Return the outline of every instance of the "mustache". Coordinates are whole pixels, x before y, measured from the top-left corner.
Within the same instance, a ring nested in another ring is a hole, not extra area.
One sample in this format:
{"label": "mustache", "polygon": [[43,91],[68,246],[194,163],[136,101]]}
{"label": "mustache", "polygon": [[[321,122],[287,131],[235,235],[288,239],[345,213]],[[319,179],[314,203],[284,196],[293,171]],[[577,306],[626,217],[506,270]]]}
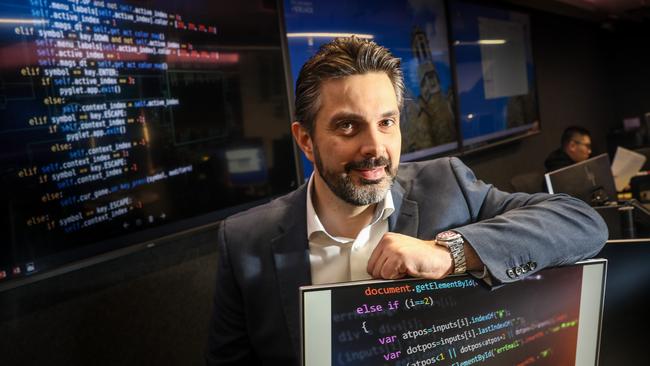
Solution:
{"label": "mustache", "polygon": [[392,163],[390,159],[386,157],[380,156],[382,157],[374,157],[348,163],[344,167],[347,174],[354,169],[370,169],[378,167],[385,166],[389,171],[392,166]]}

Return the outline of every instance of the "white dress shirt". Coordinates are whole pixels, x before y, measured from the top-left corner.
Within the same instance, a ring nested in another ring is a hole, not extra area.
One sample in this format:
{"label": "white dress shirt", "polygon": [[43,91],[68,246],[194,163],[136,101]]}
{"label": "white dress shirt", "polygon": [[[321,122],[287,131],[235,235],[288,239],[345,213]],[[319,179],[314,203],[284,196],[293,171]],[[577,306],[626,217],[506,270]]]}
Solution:
{"label": "white dress shirt", "polygon": [[307,194],[307,231],[309,243],[309,253],[312,281],[313,285],[369,279],[372,277],[367,273],[367,263],[374,249],[388,229],[388,217],[395,211],[390,190],[386,194],[384,200],[378,203],[371,223],[363,228],[355,238],[338,237],[330,235],[323,226],[314,208],[312,200],[313,174],[308,183]]}

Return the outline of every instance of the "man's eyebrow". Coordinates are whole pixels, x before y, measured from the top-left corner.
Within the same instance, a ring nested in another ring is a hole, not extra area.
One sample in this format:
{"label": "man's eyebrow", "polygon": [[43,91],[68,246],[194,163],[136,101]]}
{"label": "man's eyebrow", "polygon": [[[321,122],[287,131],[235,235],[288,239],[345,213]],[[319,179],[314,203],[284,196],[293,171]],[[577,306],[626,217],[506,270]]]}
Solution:
{"label": "man's eyebrow", "polygon": [[[341,120],[351,120],[362,121],[366,118],[361,115],[351,112],[340,112],[333,115],[330,119],[330,124]],[[381,114],[381,118],[384,118],[396,116],[400,113],[396,110],[391,110],[385,112]]]}
{"label": "man's eyebrow", "polygon": [[350,120],[361,121],[365,119],[359,114],[354,113],[350,112],[340,112],[335,114],[330,118],[329,122],[331,123],[335,123],[342,120]]}
{"label": "man's eyebrow", "polygon": [[398,110],[393,110],[385,112],[380,116],[383,118],[396,116],[400,113],[399,112]]}

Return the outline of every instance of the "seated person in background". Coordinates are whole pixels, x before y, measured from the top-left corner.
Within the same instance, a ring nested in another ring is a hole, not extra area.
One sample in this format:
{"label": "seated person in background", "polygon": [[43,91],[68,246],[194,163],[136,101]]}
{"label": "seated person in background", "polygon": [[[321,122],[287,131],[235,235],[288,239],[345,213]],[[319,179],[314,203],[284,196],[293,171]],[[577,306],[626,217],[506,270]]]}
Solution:
{"label": "seated person in background", "polygon": [[374,42],[353,37],[337,39],[325,45],[303,66],[297,82],[295,102],[296,120],[291,126],[294,140],[316,168],[310,179],[295,191],[265,204],[230,217],[221,222],[217,240],[218,249],[217,280],[206,362],[210,365],[298,365],[300,361],[300,339],[299,286],[370,279],[395,279],[409,276],[437,279],[466,271],[495,285],[524,278],[544,267],[568,264],[594,255],[600,251],[607,238],[607,228],[599,215],[582,201],[566,195],[507,193],[481,181],[457,158],[443,158],[429,161],[400,164],[401,141],[400,118],[404,87],[400,61]]}
{"label": "seated person in background", "polygon": [[553,151],[547,158],[544,163],[547,172],[553,171],[588,159],[591,155],[591,137],[589,132],[587,129],[577,126],[572,126],[565,129],[561,138],[561,147]]}

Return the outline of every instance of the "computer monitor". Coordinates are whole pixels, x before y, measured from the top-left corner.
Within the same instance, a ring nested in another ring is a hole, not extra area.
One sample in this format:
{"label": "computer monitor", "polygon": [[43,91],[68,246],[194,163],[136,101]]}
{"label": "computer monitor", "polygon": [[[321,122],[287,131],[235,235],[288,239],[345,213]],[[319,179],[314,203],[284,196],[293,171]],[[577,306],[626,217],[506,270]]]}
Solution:
{"label": "computer monitor", "polygon": [[147,1],[118,0],[73,2],[23,1],[0,3],[0,85],[0,208],[0,290],[106,259],[140,248],[153,247],[163,237],[213,224],[227,215],[293,190],[299,182],[290,135],[290,118],[277,2],[271,1],[254,2],[153,0]]}
{"label": "computer monitor", "polygon": [[617,201],[616,190],[613,176],[611,170],[610,160],[607,154],[602,154],[584,161],[545,174],[547,189],[549,193],[566,193],[582,200],[594,206],[599,206],[611,201]]}
{"label": "computer monitor", "polygon": [[369,281],[326,286],[309,286],[301,288],[302,312],[302,337],[303,365],[315,366],[324,365],[529,365],[596,365],[598,360],[599,340],[607,260],[600,259],[565,267],[546,269],[517,282],[511,283],[493,291],[479,285],[479,281],[467,275],[438,280],[409,279],[398,281]]}

